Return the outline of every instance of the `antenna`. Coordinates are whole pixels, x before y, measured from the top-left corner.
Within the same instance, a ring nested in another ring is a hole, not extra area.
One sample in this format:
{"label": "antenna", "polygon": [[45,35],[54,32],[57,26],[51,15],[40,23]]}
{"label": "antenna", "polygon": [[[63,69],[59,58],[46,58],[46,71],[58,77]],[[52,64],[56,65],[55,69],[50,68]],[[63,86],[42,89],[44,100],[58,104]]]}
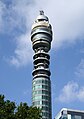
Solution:
{"label": "antenna", "polygon": [[44,11],[42,10],[40,10],[40,15],[44,15]]}

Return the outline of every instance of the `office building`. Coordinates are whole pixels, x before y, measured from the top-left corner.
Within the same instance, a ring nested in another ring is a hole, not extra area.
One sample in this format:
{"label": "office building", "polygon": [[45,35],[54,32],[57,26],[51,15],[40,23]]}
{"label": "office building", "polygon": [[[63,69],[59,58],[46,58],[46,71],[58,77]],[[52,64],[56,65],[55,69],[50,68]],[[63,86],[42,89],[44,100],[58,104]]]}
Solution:
{"label": "office building", "polygon": [[63,108],[57,115],[55,118],[56,119],[84,119],[84,111],[76,110],[69,109],[65,108]]}

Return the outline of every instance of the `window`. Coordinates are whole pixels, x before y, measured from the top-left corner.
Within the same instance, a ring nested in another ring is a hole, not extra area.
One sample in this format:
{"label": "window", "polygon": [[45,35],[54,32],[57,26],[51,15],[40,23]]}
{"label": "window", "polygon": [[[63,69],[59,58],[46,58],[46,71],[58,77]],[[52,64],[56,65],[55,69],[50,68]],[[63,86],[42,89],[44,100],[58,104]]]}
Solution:
{"label": "window", "polygon": [[42,85],[43,90],[44,89],[47,89],[48,91],[49,87],[50,86],[45,85]]}
{"label": "window", "polygon": [[33,85],[41,83],[48,85],[50,85],[50,80],[49,80],[46,78],[36,78],[35,80],[34,78]]}
{"label": "window", "polygon": [[78,115],[71,115],[71,119],[82,119],[82,117]]}
{"label": "window", "polygon": [[42,110],[47,111],[52,110],[50,108],[46,106],[42,106]]}
{"label": "window", "polygon": [[39,100],[40,99],[41,101],[42,97],[43,96],[35,96],[34,95],[33,100]]}
{"label": "window", "polygon": [[42,116],[49,117],[49,114],[46,112],[42,112]]}
{"label": "window", "polygon": [[42,90],[37,90],[39,91],[33,91],[33,95],[38,94],[42,94]]}
{"label": "window", "polygon": [[34,85],[33,88],[33,90],[41,89],[42,87],[42,85]]}
{"label": "window", "polygon": [[42,101],[37,101],[33,102],[33,105],[38,105],[42,104]]}
{"label": "window", "polygon": [[48,105],[51,104],[47,101],[42,101],[42,104],[44,105]]}
{"label": "window", "polygon": [[42,95],[42,99],[49,100],[49,97],[44,95]]}

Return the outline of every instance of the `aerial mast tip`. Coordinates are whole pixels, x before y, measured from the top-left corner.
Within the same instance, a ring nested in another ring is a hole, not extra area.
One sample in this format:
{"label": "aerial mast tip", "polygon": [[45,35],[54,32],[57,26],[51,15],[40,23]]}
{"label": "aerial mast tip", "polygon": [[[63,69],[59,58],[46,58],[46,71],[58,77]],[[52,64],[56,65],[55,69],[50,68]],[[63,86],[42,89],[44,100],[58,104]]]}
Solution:
{"label": "aerial mast tip", "polygon": [[44,15],[44,11],[42,10],[40,10],[40,15]]}

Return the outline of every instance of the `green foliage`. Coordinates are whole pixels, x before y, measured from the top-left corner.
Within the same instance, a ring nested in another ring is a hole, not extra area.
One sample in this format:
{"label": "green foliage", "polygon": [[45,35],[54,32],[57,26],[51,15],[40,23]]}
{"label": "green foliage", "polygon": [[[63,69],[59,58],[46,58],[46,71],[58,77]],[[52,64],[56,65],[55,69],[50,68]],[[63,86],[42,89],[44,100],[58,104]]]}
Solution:
{"label": "green foliage", "polygon": [[0,119],[15,119],[14,116],[15,118],[14,113],[14,111],[16,107],[14,102],[10,102],[9,100],[5,101],[4,99],[4,95],[0,95]]}
{"label": "green foliage", "polygon": [[26,104],[28,103],[22,103],[21,101],[20,105],[16,106],[15,102],[11,102],[8,100],[5,101],[4,98],[5,98],[4,95],[0,95],[0,119],[41,119],[41,115],[39,114],[41,114],[41,110],[39,108],[30,106],[30,107]]}
{"label": "green foliage", "polygon": [[41,110],[39,108],[35,107],[32,107],[32,105],[28,111],[28,119],[41,119],[41,114],[40,116]]}
{"label": "green foliage", "polygon": [[26,119],[29,108],[27,105],[27,103],[20,103],[20,104],[17,108],[15,115],[16,115],[16,119]]}

